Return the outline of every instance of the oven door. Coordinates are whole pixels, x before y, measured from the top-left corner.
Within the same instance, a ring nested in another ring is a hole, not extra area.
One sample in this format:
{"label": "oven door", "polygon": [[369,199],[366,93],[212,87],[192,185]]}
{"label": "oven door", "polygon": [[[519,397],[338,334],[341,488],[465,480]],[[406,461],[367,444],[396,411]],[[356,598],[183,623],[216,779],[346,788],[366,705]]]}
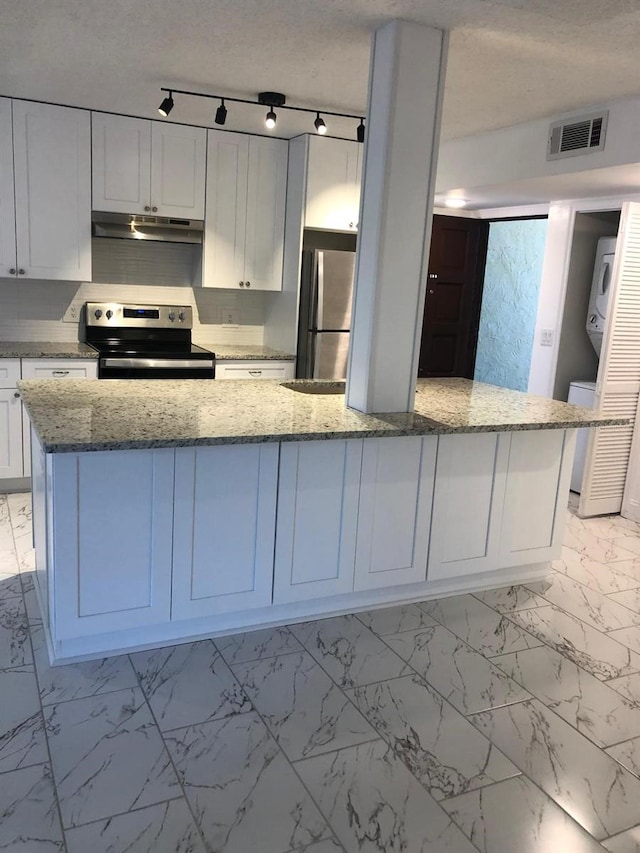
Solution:
{"label": "oven door", "polygon": [[99,359],[99,379],[215,379],[215,359],[211,358],[203,359],[185,358],[158,358],[136,357],[105,356]]}

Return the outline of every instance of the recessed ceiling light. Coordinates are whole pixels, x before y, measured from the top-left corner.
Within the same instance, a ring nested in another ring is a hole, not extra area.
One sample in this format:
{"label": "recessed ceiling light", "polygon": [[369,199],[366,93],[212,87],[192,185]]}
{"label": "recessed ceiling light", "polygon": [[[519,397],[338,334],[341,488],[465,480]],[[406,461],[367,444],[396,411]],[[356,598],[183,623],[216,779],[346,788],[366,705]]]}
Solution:
{"label": "recessed ceiling light", "polygon": [[467,200],[463,198],[455,197],[450,197],[444,199],[444,205],[449,208],[453,208],[458,209],[463,208],[467,205]]}

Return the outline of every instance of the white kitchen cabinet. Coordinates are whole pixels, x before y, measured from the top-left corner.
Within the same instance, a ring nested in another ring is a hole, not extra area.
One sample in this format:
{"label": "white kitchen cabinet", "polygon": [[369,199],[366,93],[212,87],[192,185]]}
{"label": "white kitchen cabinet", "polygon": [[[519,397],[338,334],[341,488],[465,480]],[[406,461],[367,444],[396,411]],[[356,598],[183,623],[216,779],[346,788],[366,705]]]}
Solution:
{"label": "white kitchen cabinet", "polygon": [[282,289],[282,274],[288,147],[287,141],[221,131],[208,131],[207,194],[205,228],[203,286],[230,289],[278,291]]}
{"label": "white kitchen cabinet", "polygon": [[438,441],[437,437],[394,437],[364,440],[360,489],[355,576],[355,590],[363,590],[426,581],[436,456]]}
{"label": "white kitchen cabinet", "polygon": [[510,433],[471,433],[460,435],[446,435],[439,437],[427,581],[444,580],[494,570],[498,566],[501,547],[501,532]]}
{"label": "white kitchen cabinet", "polygon": [[22,407],[19,393],[16,384],[20,376],[20,359],[0,359],[0,478],[19,478],[23,476],[22,425]]}
{"label": "white kitchen cabinet", "polygon": [[306,227],[331,230],[356,231],[358,226],[363,145],[357,142],[316,136],[309,136],[306,201],[304,222]]}
{"label": "white kitchen cabinet", "polygon": [[274,443],[180,449],[176,450],[172,619],[187,619],[271,605],[278,468],[278,445]]}
{"label": "white kitchen cabinet", "polygon": [[[91,281],[91,161],[89,116],[85,111],[39,103],[15,100],[11,104],[12,122],[9,121],[9,103],[4,98],[1,105],[0,158],[0,274],[5,277]],[[9,132],[12,137],[13,177],[9,157]],[[12,181],[15,204],[11,201]],[[12,229],[14,245],[10,245]]]}
{"label": "white kitchen cabinet", "polygon": [[204,214],[206,159],[206,129],[106,114],[92,113],[93,142],[93,210],[203,220]]}
{"label": "white kitchen cabinet", "polygon": [[266,379],[293,379],[295,375],[295,362],[291,361],[267,360],[225,360],[216,362],[216,379],[220,380],[243,379],[251,379],[255,380]]}
{"label": "white kitchen cabinet", "polygon": [[333,440],[283,443],[281,447],[273,595],[274,604],[310,600],[354,591],[354,578],[358,500],[362,455],[362,440]]}
{"label": "white kitchen cabinet", "polygon": [[[51,542],[56,568],[52,632],[56,640],[100,634],[167,622],[170,617],[171,592],[174,455],[173,449],[56,454],[52,456],[51,487],[56,496],[55,514],[48,508]],[[103,509],[105,494],[114,507],[106,520]]]}

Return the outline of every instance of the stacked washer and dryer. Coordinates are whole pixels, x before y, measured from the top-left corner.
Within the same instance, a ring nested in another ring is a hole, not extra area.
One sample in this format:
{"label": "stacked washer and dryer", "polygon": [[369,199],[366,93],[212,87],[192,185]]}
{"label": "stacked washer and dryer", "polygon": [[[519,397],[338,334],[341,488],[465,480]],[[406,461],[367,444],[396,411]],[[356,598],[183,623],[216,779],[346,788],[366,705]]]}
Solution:
{"label": "stacked washer and dryer", "polygon": [[[600,356],[607,314],[611,279],[617,241],[617,237],[605,237],[598,240],[586,325],[587,333],[596,353]],[[578,431],[576,449],[570,487],[573,492],[581,492],[589,431],[585,429]],[[568,403],[588,408],[594,408],[596,382],[587,380],[576,380],[570,383]]]}

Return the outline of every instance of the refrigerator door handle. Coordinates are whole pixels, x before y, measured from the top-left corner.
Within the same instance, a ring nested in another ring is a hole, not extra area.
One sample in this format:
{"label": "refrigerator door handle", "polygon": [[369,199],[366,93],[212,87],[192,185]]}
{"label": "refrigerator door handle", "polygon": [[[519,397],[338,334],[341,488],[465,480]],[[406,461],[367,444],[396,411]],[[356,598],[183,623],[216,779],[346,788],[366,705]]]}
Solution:
{"label": "refrigerator door handle", "polygon": [[316,282],[315,317],[314,328],[323,329],[324,286],[324,252],[318,251],[316,257]]}

